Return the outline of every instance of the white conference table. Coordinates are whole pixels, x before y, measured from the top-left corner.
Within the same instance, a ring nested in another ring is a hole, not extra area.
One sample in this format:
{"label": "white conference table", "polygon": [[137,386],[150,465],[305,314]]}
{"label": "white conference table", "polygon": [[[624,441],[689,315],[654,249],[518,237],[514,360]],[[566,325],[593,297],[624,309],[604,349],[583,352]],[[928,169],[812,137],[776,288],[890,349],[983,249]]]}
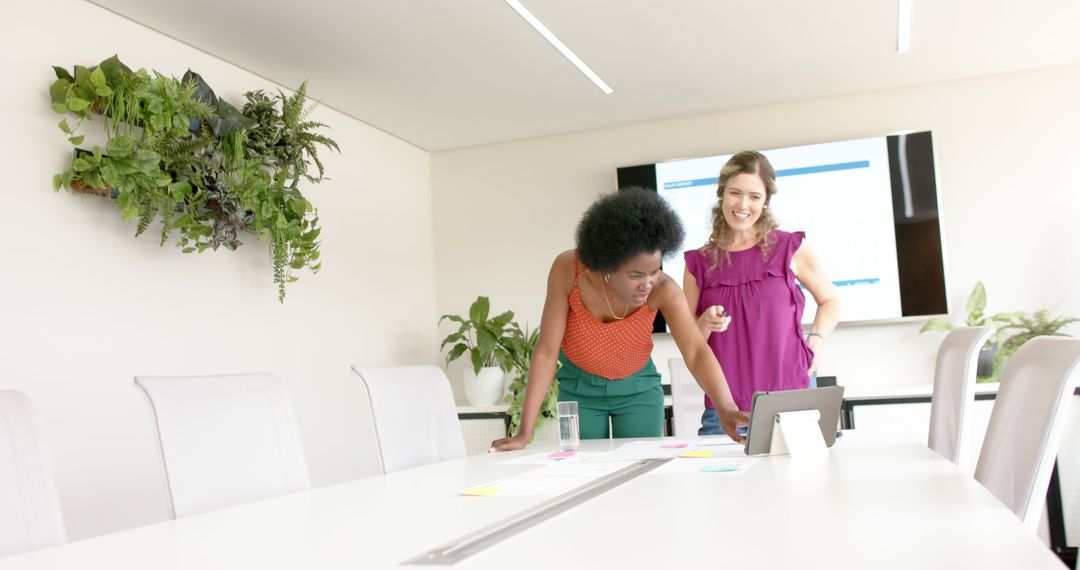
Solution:
{"label": "white conference table", "polygon": [[[1061,569],[1065,566],[998,501],[968,475],[921,445],[894,443],[875,445],[848,431],[824,458],[766,457],[745,472],[645,474],[577,506],[453,566],[460,569],[647,568],[896,568]],[[469,497],[458,494],[464,489],[540,467],[535,465],[506,465],[498,462],[545,450],[531,447],[521,452],[480,455],[342,484],[84,540],[0,560],[0,569],[239,569],[398,568],[402,562],[547,499],[535,496]],[[626,441],[584,441],[583,450],[609,450]]]}

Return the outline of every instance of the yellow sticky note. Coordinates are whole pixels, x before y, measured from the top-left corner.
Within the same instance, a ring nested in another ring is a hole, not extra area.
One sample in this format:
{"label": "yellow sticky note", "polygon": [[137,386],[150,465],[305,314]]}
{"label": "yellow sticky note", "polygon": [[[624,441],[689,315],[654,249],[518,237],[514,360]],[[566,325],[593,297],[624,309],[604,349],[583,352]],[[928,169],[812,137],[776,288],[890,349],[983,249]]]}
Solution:
{"label": "yellow sticky note", "polygon": [[474,496],[492,496],[500,493],[503,489],[496,487],[474,487],[461,491],[461,495]]}
{"label": "yellow sticky note", "polygon": [[711,458],[713,453],[712,450],[696,450],[692,451],[688,451],[681,454],[680,457],[689,458]]}

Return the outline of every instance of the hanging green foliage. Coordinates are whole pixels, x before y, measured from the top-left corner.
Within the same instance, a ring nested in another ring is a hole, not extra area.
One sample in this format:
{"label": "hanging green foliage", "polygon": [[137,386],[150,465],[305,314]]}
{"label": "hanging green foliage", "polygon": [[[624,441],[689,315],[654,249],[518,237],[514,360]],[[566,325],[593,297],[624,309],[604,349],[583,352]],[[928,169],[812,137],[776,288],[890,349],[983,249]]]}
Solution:
{"label": "hanging green foliage", "polygon": [[306,107],[306,82],[291,97],[282,92],[269,95],[261,90],[246,93],[242,110],[217,97],[201,76],[189,70],[181,79],[129,68],[114,55],[94,67],[75,66],[73,74],[60,67],[53,67],[57,78],[50,87],[53,110],[65,117],[57,124],[75,146],[84,144],[84,123],[100,122],[107,143],[88,150],[76,149],[68,169],[54,176],[54,188],[114,197],[123,219],[136,221],[136,236],[143,234],[155,221],[161,223],[161,245],[175,235],[175,244],[187,253],[239,248],[246,233],[266,242],[280,302],[284,301],[286,284],[297,279],[295,272],[307,268],[313,273],[319,271],[319,228],[316,208],[299,191],[300,180],[316,184],[324,179],[324,166],[317,155],[320,147],[340,151],[335,141],[318,132],[327,125],[307,119],[313,107]]}

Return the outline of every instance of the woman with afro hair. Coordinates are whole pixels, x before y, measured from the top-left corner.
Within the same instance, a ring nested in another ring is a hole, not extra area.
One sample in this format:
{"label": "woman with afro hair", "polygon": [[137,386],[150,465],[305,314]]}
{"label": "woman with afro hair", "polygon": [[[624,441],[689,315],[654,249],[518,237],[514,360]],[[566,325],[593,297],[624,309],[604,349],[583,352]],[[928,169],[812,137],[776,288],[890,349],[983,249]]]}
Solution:
{"label": "woman with afro hair", "polygon": [[578,401],[581,438],[628,438],[661,436],[664,408],[660,376],[651,360],[653,322],[657,311],[662,312],[686,364],[716,407],[723,431],[737,441],[745,440],[735,429],[747,424],[747,414],[738,410],[716,358],[705,341],[677,283],[661,271],[662,258],[680,249],[685,233],[675,212],[655,192],[634,188],[603,197],[589,207],[576,229],[576,249],[558,254],[550,270],[538,341],[530,366],[519,433],[492,442],[492,452],[523,449],[530,440],[541,405],[555,375],[558,361],[559,401]]}

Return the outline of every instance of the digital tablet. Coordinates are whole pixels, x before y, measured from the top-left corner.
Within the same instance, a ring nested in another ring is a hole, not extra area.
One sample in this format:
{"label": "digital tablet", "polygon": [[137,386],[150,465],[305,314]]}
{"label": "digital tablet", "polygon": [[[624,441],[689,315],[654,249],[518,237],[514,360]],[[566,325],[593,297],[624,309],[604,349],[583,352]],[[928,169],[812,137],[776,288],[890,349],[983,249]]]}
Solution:
{"label": "digital tablet", "polygon": [[780,412],[799,411],[817,409],[820,414],[819,425],[826,445],[831,447],[835,442],[844,389],[841,385],[827,387],[798,390],[767,392],[757,392],[753,394],[745,451],[746,455],[755,455],[766,454],[770,452],[773,428],[776,422],[776,414]]}

